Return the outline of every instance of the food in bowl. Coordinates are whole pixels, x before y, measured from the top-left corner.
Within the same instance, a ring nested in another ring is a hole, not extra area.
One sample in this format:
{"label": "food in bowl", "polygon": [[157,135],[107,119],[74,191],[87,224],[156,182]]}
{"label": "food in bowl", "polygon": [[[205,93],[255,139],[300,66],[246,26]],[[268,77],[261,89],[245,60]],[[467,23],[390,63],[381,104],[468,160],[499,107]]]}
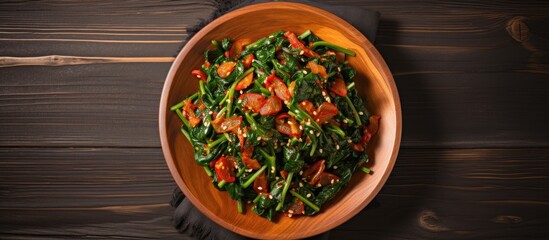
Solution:
{"label": "food in bowl", "polygon": [[211,46],[204,53],[204,65],[188,74],[199,80],[199,90],[171,108],[182,119],[181,131],[193,146],[195,160],[212,179],[213,185],[220,190],[227,191],[230,197],[236,201],[238,211],[242,213],[244,203],[253,203],[253,212],[272,221],[278,211],[290,217],[297,215],[314,215],[349,182],[356,169],[371,173],[363,164],[369,160],[365,150],[369,141],[377,132],[380,117],[369,113],[355,88],[354,77],[356,73],[346,60],[346,56],[355,56],[354,52],[322,40],[311,31],[307,31],[298,36],[294,32],[280,30],[256,41],[248,38],[213,40]]}

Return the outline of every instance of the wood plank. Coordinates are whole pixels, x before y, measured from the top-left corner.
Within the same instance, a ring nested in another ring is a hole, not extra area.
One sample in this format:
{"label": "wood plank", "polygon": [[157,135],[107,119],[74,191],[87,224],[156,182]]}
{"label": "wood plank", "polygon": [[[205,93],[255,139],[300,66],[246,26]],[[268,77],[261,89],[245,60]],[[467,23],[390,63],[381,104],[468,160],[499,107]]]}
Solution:
{"label": "wood plank", "polygon": [[[400,238],[441,239],[456,238],[479,239],[493,238],[504,239],[531,239],[549,234],[549,230],[545,227],[549,221],[549,178],[547,174],[549,167],[549,148],[533,149],[402,149],[393,173],[373,204],[349,221],[331,232],[331,239]],[[123,149],[119,148],[0,148],[0,226],[0,238],[7,239],[62,237],[75,238],[161,238],[174,237],[178,234],[171,228],[170,219],[172,211],[168,204],[174,185],[163,161],[160,149],[154,148]]]}
{"label": "wood plank", "polygon": [[[137,1],[109,3],[100,2],[76,3],[62,1],[34,2],[2,2],[0,12],[0,67],[0,106],[1,146],[132,146],[159,147],[156,131],[156,110],[162,82],[170,65],[166,61],[176,54],[188,28],[207,16],[214,10],[213,2],[191,1],[168,2],[162,1]],[[549,100],[548,66],[549,36],[545,28],[549,23],[547,4],[535,2],[517,4],[505,1],[484,2],[424,1],[416,4],[388,1],[345,1],[337,3],[359,5],[381,11],[382,15],[377,46],[393,71],[402,100],[404,128],[402,146],[409,147],[491,147],[549,146],[549,113],[541,110]],[[20,64],[55,66],[51,67],[38,66],[14,67],[13,60]],[[125,59],[126,63],[110,63],[116,58]],[[50,59],[45,63],[32,58]],[[85,63],[89,66],[65,65]]]}

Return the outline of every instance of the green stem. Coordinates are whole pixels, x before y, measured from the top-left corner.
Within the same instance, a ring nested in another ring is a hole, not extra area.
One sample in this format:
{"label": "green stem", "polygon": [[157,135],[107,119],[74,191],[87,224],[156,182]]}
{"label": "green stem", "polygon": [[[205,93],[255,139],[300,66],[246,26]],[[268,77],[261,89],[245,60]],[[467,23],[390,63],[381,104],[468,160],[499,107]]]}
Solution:
{"label": "green stem", "polygon": [[210,149],[221,143],[225,141],[227,141],[227,137],[225,135],[221,135],[220,138],[219,138],[212,142],[208,143],[206,148],[209,149]]}
{"label": "green stem", "polygon": [[188,140],[191,144],[192,142],[189,134],[184,128],[184,126],[181,126],[181,131]]}
{"label": "green stem", "polygon": [[365,167],[361,167],[360,170],[361,170],[367,174],[373,173],[373,171],[369,168]]}
{"label": "green stem", "polygon": [[243,206],[242,201],[243,200],[239,199],[237,201],[237,209],[238,213],[242,214],[243,212]]}
{"label": "green stem", "polygon": [[221,181],[217,183],[219,184],[217,184],[219,188],[223,188],[224,186],[227,182],[224,180]]}
{"label": "green stem", "polygon": [[349,90],[355,86],[355,82],[351,82],[353,83],[350,83],[347,87],[348,91]]}
{"label": "green stem", "polygon": [[313,48],[319,47],[320,46],[324,46],[335,50],[346,54],[351,56],[355,56],[356,55],[355,52],[352,51],[337,45],[324,41],[318,41],[313,43]]}
{"label": "green stem", "polygon": [[265,165],[264,165],[249,178],[246,182],[241,185],[243,187],[241,188],[246,188],[253,183],[254,180],[263,172],[264,172],[267,166]]}
{"label": "green stem", "polygon": [[223,51],[223,50],[219,44],[216,40],[212,40],[211,43],[211,44],[217,48],[218,49],[222,51]]}
{"label": "green stem", "polygon": [[172,111],[176,111],[174,110],[179,109],[183,107],[184,101],[182,101],[170,107],[171,112]]}
{"label": "green stem", "polygon": [[189,129],[191,128],[190,124],[187,119],[183,116],[181,111],[179,108],[175,110],[177,114],[187,128]]}
{"label": "green stem", "polygon": [[212,173],[209,167],[207,166],[203,166],[204,169],[207,175],[210,177],[212,176]]}
{"label": "green stem", "polygon": [[260,148],[258,148],[260,153],[263,157],[267,159],[268,162],[271,167],[275,167],[276,169],[276,155],[270,155],[262,149]]}
{"label": "green stem", "polygon": [[170,107],[171,112],[172,111],[176,111],[174,110],[179,109],[183,107],[185,100],[189,99],[193,100],[198,96],[198,92],[194,93],[194,94],[190,96],[186,99]]}
{"label": "green stem", "polygon": [[310,201],[306,198],[296,192],[292,190],[290,192],[291,194],[299,199],[308,206],[317,212],[320,211],[320,207],[319,207]]}
{"label": "green stem", "polygon": [[[235,88],[239,81],[245,77],[245,76],[254,71],[254,69],[256,68],[252,67],[250,68],[238,77],[236,78],[234,82],[231,86],[229,91],[227,95],[227,97],[229,101],[227,105],[226,118],[228,118],[231,116],[232,112],[232,106],[234,101],[233,98],[235,90]],[[223,101],[226,101],[225,97]]]}
{"label": "green stem", "polygon": [[312,157],[314,154],[315,153],[318,142],[316,136],[313,135],[315,134],[311,134],[307,133],[307,134],[310,138],[312,140],[312,144],[311,148],[310,153],[309,155]]}
{"label": "green stem", "polygon": [[361,127],[362,123],[359,116],[357,111],[354,105],[351,101],[349,97],[347,96],[345,96],[345,99],[347,103],[350,107],[354,115],[355,119],[356,122],[359,127],[360,125]]}
{"label": "green stem", "polygon": [[289,188],[294,173],[292,172],[290,172],[287,177],[282,193],[281,197],[281,201],[278,204],[275,210],[278,211],[279,211],[282,209],[285,199],[285,197]]}
{"label": "green stem", "polygon": [[307,37],[312,34],[311,30],[308,30],[302,33],[302,34],[298,36],[298,39],[302,40],[303,39]]}
{"label": "green stem", "polygon": [[346,135],[344,131],[336,125],[332,123],[330,123],[328,129],[332,132],[340,136],[341,137],[345,137]]}
{"label": "green stem", "polygon": [[253,203],[257,203],[257,200],[258,202],[261,196],[261,193],[260,193],[254,198]]}

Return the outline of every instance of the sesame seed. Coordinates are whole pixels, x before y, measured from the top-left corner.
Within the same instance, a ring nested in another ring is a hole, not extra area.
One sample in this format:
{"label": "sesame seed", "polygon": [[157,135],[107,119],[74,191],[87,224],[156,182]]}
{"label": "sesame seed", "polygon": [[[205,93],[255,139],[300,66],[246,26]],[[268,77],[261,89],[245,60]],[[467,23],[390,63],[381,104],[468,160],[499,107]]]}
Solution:
{"label": "sesame seed", "polygon": [[297,110],[293,111],[297,114],[299,113],[299,110],[295,109]]}
{"label": "sesame seed", "polygon": [[288,210],[288,213],[293,214],[295,212],[292,210]]}
{"label": "sesame seed", "polygon": [[243,90],[239,90],[241,91],[238,93],[243,94]]}
{"label": "sesame seed", "polygon": [[279,180],[279,179],[278,175],[276,178],[275,176],[275,180]]}
{"label": "sesame seed", "polygon": [[212,115],[214,113],[211,111],[209,111],[209,115]]}
{"label": "sesame seed", "polygon": [[225,126],[222,126],[223,131],[224,130],[228,129],[227,128],[226,124]]}
{"label": "sesame seed", "polygon": [[[264,189],[260,186],[256,189],[260,190]],[[333,184],[333,180],[332,178],[332,182]]]}
{"label": "sesame seed", "polygon": [[326,101],[330,103],[331,103],[331,99],[328,97],[326,97]]}
{"label": "sesame seed", "polygon": [[227,99],[226,102],[229,103],[231,102],[231,99]]}
{"label": "sesame seed", "polygon": [[273,167],[275,166],[271,167],[271,172],[274,173],[275,173],[275,167]]}
{"label": "sesame seed", "polygon": [[311,124],[308,120],[305,124],[308,126],[311,126]]}
{"label": "sesame seed", "polygon": [[310,130],[309,132],[310,134],[314,134],[313,130]]}
{"label": "sesame seed", "polygon": [[300,170],[299,175],[302,175],[303,173],[303,171],[301,171]]}
{"label": "sesame seed", "polygon": [[240,104],[242,103],[242,99],[240,99],[236,102]]}
{"label": "sesame seed", "polygon": [[247,134],[245,132],[242,136],[245,138],[246,136],[247,138]]}
{"label": "sesame seed", "polygon": [[247,169],[244,171],[248,172],[252,172],[254,170],[252,169]]}
{"label": "sesame seed", "polygon": [[317,115],[317,112],[315,111],[313,111],[313,115]]}
{"label": "sesame seed", "polygon": [[304,53],[304,51],[302,49],[299,53],[299,55],[303,55]]}
{"label": "sesame seed", "polygon": [[261,140],[261,136],[259,136],[258,138],[257,136],[257,141],[260,141]]}
{"label": "sesame seed", "polygon": [[335,165],[334,164],[333,169],[337,169],[338,167],[339,166]]}
{"label": "sesame seed", "polygon": [[238,71],[242,71],[243,70],[241,66],[240,68],[239,66]]}
{"label": "sesame seed", "polygon": [[293,125],[294,123],[291,121],[288,122],[289,125]]}
{"label": "sesame seed", "polygon": [[338,145],[336,145],[336,149],[339,150],[340,148],[340,146]]}
{"label": "sesame seed", "polygon": [[323,149],[321,147],[319,150],[320,153],[323,153]]}
{"label": "sesame seed", "polygon": [[348,143],[352,143],[352,140],[350,139],[347,140]]}
{"label": "sesame seed", "polygon": [[361,111],[357,113],[360,115],[364,115],[365,114]]}
{"label": "sesame seed", "polygon": [[199,149],[199,147],[195,147],[195,150],[198,151]]}
{"label": "sesame seed", "polygon": [[299,125],[299,129],[302,130],[303,130],[303,126],[301,125]]}
{"label": "sesame seed", "polygon": [[329,182],[332,184],[334,184],[335,179],[333,179]]}
{"label": "sesame seed", "polygon": [[347,119],[344,119],[343,121],[344,123],[348,123]]}
{"label": "sesame seed", "polygon": [[341,69],[339,66],[337,69],[340,73]]}
{"label": "sesame seed", "polygon": [[269,195],[269,199],[273,199],[273,196],[271,195]]}
{"label": "sesame seed", "polygon": [[303,183],[301,182],[299,182],[299,187],[303,187]]}
{"label": "sesame seed", "polygon": [[316,186],[317,187],[321,187],[322,186],[319,182]]}
{"label": "sesame seed", "polygon": [[320,120],[318,117],[315,121],[319,122]]}
{"label": "sesame seed", "polygon": [[327,95],[325,91],[322,91],[322,95],[325,96]]}
{"label": "sesame seed", "polygon": [[307,71],[305,70],[301,71],[304,73],[302,74],[307,74]]}
{"label": "sesame seed", "polygon": [[293,214],[288,214],[288,218],[289,216],[291,219],[292,215]]}
{"label": "sesame seed", "polygon": [[302,138],[298,138],[298,142],[303,142],[303,139]]}
{"label": "sesame seed", "polygon": [[320,132],[319,131],[316,135],[318,138],[320,136]]}
{"label": "sesame seed", "polygon": [[305,196],[308,198],[310,198],[311,197],[311,193],[309,193]]}
{"label": "sesame seed", "polygon": [[289,103],[290,102],[286,100],[285,99],[284,104],[288,105]]}

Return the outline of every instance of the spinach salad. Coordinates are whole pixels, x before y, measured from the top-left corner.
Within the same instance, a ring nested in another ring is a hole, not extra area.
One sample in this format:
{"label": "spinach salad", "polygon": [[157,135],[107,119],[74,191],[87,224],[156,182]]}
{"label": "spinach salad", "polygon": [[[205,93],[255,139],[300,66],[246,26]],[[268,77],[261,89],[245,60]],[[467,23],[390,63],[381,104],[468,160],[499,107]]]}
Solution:
{"label": "spinach salad", "polygon": [[314,215],[349,182],[353,173],[358,169],[370,174],[369,169],[361,165],[369,160],[365,149],[372,136],[376,134],[380,117],[369,113],[355,88],[354,78],[356,71],[346,61],[347,55],[354,56],[354,52],[322,40],[309,30],[298,36],[293,32],[281,30],[254,42],[250,39],[224,39],[220,42],[213,40],[210,47],[204,52],[204,65],[191,73],[199,81],[199,91],[170,108],[182,119],[181,131],[193,146],[195,160],[213,180],[214,187],[226,192],[236,201],[238,212],[243,213],[243,204],[253,203],[252,211],[272,221],[276,212],[281,212],[290,217],[297,215]]}

